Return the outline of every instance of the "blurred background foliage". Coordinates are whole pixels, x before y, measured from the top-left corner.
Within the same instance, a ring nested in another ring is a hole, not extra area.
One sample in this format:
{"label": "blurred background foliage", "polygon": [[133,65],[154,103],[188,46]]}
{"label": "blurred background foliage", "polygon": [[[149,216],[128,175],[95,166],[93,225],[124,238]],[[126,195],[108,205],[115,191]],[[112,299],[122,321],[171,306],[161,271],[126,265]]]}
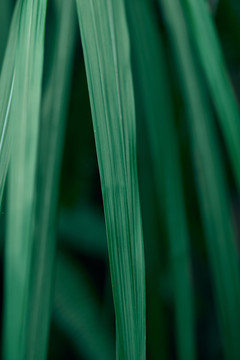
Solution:
{"label": "blurred background foliage", "polygon": [[[49,360],[62,359],[106,360],[114,358],[115,336],[114,314],[107,251],[107,246],[100,184],[85,69],[77,21],[73,17],[72,24],[75,29],[74,52],[64,145],[56,226],[57,230],[57,255],[53,306],[48,355]],[[141,103],[136,100],[138,135],[138,156],[140,191],[142,207],[146,263],[147,299],[147,360],[159,360],[177,359],[173,296],[173,281],[171,276],[166,221],[157,201],[151,157],[141,117]],[[164,20],[157,3],[153,2],[159,30],[162,36],[172,99],[173,98],[175,123],[179,145],[179,155],[182,171],[184,193],[190,236],[191,272],[191,281],[194,291],[197,347],[198,359],[211,360],[223,359],[223,346],[220,336],[204,234],[197,197],[188,132],[186,125],[183,95],[176,73],[176,69]],[[230,76],[238,99],[240,98],[240,5],[238,0],[220,0],[208,3],[212,13],[213,20],[217,29]],[[53,60],[51,56],[51,49],[56,36],[56,15],[53,0],[49,0],[47,13],[43,86],[43,94],[47,84]],[[231,198],[231,206],[235,219],[239,243],[240,217],[239,195],[221,134],[218,130]],[[11,19],[15,2],[1,0],[0,9],[0,65],[3,58]],[[6,214],[6,206],[3,202],[0,219],[1,247],[1,287],[3,290],[3,244]]]}

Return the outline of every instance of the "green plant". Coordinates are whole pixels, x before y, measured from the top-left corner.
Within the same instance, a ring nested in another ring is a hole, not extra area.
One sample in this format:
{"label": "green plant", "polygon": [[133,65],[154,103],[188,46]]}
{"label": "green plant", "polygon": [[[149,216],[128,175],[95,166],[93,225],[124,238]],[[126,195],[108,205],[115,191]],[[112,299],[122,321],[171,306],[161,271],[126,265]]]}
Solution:
{"label": "green plant", "polygon": [[[88,0],[18,0],[1,2],[0,91],[0,201],[2,212],[0,219],[1,255],[4,276],[3,297],[2,355],[5,360],[84,358],[89,359],[112,359],[114,355],[114,340],[116,357],[121,360],[170,359],[176,355],[178,359],[238,359],[240,355],[240,289],[238,236],[240,161],[239,89],[237,84],[240,56],[238,43],[240,10],[236,0],[224,1],[212,5],[203,0]],[[202,318],[206,325],[203,331],[198,331]]]}

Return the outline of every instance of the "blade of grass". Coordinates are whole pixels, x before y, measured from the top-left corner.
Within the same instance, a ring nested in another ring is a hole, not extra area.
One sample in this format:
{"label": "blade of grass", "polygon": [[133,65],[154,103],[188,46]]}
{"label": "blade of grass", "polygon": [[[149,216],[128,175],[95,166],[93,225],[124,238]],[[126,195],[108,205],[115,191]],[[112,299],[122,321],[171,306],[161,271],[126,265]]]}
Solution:
{"label": "blade of grass", "polygon": [[240,115],[238,106],[227,72],[223,56],[215,27],[204,1],[182,0],[184,11],[188,25],[188,30],[197,53],[212,97],[226,144],[229,154],[239,191],[240,189]]}
{"label": "blade of grass", "polygon": [[92,1],[77,0],[79,21],[89,89],[95,137],[105,213],[112,284],[116,318],[117,348],[118,359],[145,360],[145,295],[144,262],[141,219],[138,186],[136,159],[136,143],[135,112],[127,26],[125,16],[124,1],[102,0],[97,2]]}
{"label": "blade of grass", "polygon": [[221,327],[223,343],[225,348],[225,355],[227,359],[238,359],[240,351],[240,344],[238,338],[240,327],[240,287],[236,247],[229,203],[229,196],[224,171],[221,160],[221,155],[213,119],[203,86],[202,78],[194,58],[187,31],[183,10],[179,1],[170,2],[166,0],[159,0],[166,22],[167,27],[176,59],[184,97],[188,113],[188,125],[192,147],[193,161],[195,166],[196,178],[198,189],[199,200],[206,237],[207,247],[212,273],[212,277],[215,293],[215,298],[218,309],[218,315]]}
{"label": "blade of grass", "polygon": [[191,280],[189,245],[189,238],[182,185],[179,153],[176,134],[174,126],[173,106],[171,102],[163,48],[152,3],[145,0],[126,1],[127,13],[133,51],[133,68],[137,77],[136,94],[138,90],[145,112],[145,122],[144,127],[148,136],[155,181],[155,191],[160,206],[164,215],[168,234],[170,257],[174,288],[177,336],[178,352],[180,359],[194,359],[196,355],[193,307],[193,292]]}
{"label": "blade of grass", "polygon": [[46,4],[46,0],[22,0],[20,4],[20,17],[16,49],[15,80],[10,128],[13,138],[12,156],[11,157],[8,202],[7,235],[5,250],[5,284],[4,299],[5,303],[4,316],[4,340],[3,348],[5,360],[20,360],[26,359],[27,336],[26,329],[28,313],[30,280],[30,270],[32,247],[31,229],[34,210],[34,197],[38,134],[40,111],[41,85],[43,62],[43,50]]}
{"label": "blade of grass", "polygon": [[39,142],[37,177],[37,191],[35,200],[36,208],[36,216],[34,224],[33,235],[34,242],[32,259],[31,264],[31,294],[28,327],[28,346],[26,354],[26,359],[39,360],[45,359],[47,355],[48,335],[51,316],[52,292],[55,252],[56,228],[55,224],[61,162],[67,110],[70,91],[71,78],[73,65],[73,58],[77,23],[75,13],[75,5],[74,1],[55,0],[56,24],[54,42],[52,48],[52,70],[43,100],[43,106]]}
{"label": "blade of grass", "polygon": [[100,307],[95,294],[92,290],[90,285],[91,283],[80,266],[75,266],[74,261],[60,253],[57,257],[57,268],[54,301],[54,310],[53,314],[56,324],[68,335],[79,354],[85,358],[91,360],[112,360],[114,356],[113,338],[106,324],[102,324]]}
{"label": "blade of grass", "polygon": [[11,135],[9,129],[9,121],[12,104],[14,86],[14,82],[15,76],[14,77],[15,60],[16,44],[18,31],[20,11],[20,2],[18,1],[15,8],[14,14],[12,19],[8,42],[3,64],[1,72],[0,83],[0,150],[0,209],[1,207],[2,197],[4,189],[7,171],[9,163],[11,147]]}

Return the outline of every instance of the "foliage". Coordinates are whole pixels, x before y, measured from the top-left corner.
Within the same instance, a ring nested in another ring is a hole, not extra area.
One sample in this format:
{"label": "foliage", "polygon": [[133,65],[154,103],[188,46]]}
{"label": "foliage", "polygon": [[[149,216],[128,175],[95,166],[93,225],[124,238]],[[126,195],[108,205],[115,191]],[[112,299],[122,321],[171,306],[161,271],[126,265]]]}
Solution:
{"label": "foliage", "polygon": [[0,4],[0,218],[0,253],[2,280],[2,356],[4,360],[85,359],[153,360],[158,359],[222,359],[237,360],[240,355],[240,318],[239,235],[240,143],[239,80],[240,48],[238,40],[240,35],[240,8],[237,0],[206,1],[202,0],[75,0],[3,0]]}

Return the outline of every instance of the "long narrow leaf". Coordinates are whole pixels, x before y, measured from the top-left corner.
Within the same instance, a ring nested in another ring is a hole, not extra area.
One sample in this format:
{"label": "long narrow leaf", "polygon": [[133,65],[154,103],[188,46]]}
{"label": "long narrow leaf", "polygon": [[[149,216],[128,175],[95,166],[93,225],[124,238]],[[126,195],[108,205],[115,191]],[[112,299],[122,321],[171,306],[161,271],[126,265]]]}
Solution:
{"label": "long narrow leaf", "polygon": [[55,256],[56,224],[56,211],[58,195],[60,168],[63,146],[68,98],[73,65],[72,67],[75,41],[76,25],[75,5],[74,1],[55,0],[56,24],[54,43],[52,47],[53,60],[51,73],[43,101],[43,107],[39,143],[37,175],[37,189],[35,201],[36,207],[36,217],[34,223],[33,235],[34,243],[31,265],[31,284],[30,303],[28,327],[28,345],[25,359],[38,360],[46,359],[47,351],[48,337],[51,314],[53,278],[53,267]]}
{"label": "long narrow leaf", "polygon": [[178,146],[174,125],[173,115],[164,56],[159,30],[154,16],[153,7],[150,1],[142,0],[126,1],[133,52],[133,68],[136,73],[137,85],[145,112],[145,126],[149,139],[153,168],[155,176],[156,192],[160,206],[165,214],[169,238],[170,255],[172,272],[174,284],[178,351],[180,359],[195,359],[195,343],[193,311],[193,293],[190,270],[189,238],[187,225],[183,191],[182,186]]}
{"label": "long narrow leaf", "polygon": [[[237,254],[229,203],[229,195],[227,189],[218,141],[210,108],[203,87],[201,75],[194,59],[188,35],[182,7],[179,0],[172,2],[165,0],[159,0],[166,20],[167,29],[171,39],[174,52],[176,56],[178,69],[188,113],[188,121],[198,188],[199,199],[205,231],[214,287],[219,319],[221,326],[223,342],[225,347],[225,355],[227,359],[238,359],[240,352],[240,345],[238,337],[240,329],[240,282],[238,270]],[[216,71],[222,71],[218,67]]]}
{"label": "long narrow leaf", "polygon": [[136,144],[135,113],[129,49],[129,40],[125,16],[124,1],[107,0],[93,1],[77,0],[80,29],[84,53],[93,120],[95,137],[102,189],[106,223],[111,273],[116,319],[117,345],[117,355],[119,359],[145,360],[145,290],[143,245],[136,162]]}
{"label": "long narrow leaf", "polygon": [[18,33],[20,10],[20,3],[18,0],[11,23],[11,27],[8,42],[1,73],[0,82],[0,208],[1,206],[2,198],[5,182],[10,157],[11,147],[11,135],[9,129],[9,121],[12,104],[14,86],[15,78],[14,72],[15,66],[15,62],[16,44]]}
{"label": "long narrow leaf", "polygon": [[26,359],[27,336],[26,329],[28,314],[30,279],[30,269],[32,249],[32,240],[31,233],[34,208],[34,196],[38,133],[40,112],[41,85],[43,62],[43,46],[46,8],[46,0],[21,0],[20,5],[20,17],[16,50],[15,77],[15,84],[11,114],[10,130],[13,137],[13,143],[10,170],[10,176],[8,200],[8,213],[5,264],[5,280],[4,359],[19,360]]}
{"label": "long narrow leaf", "polygon": [[225,63],[214,24],[204,1],[182,0],[187,22],[189,26],[189,33],[195,46],[200,61],[213,99],[220,123],[232,164],[239,190],[240,188],[240,114],[236,99],[233,92],[226,69]]}

